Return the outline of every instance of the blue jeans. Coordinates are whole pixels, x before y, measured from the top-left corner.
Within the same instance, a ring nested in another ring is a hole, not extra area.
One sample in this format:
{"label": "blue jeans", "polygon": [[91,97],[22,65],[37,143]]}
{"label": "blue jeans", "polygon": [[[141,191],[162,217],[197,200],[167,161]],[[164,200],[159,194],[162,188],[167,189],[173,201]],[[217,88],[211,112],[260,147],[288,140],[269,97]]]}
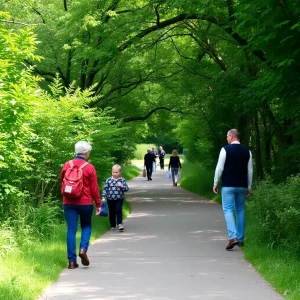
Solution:
{"label": "blue jeans", "polygon": [[67,253],[69,262],[76,262],[77,255],[76,254],[76,235],[78,224],[78,217],[80,217],[81,235],[80,245],[79,249],[83,249],[87,251],[91,234],[91,222],[93,209],[93,205],[83,205],[63,204],[64,210],[67,226]]}
{"label": "blue jeans", "polygon": [[178,178],[178,174],[179,168],[172,168],[171,166],[171,171],[173,184],[176,183],[177,183]]}
{"label": "blue jeans", "polygon": [[153,161],[153,167],[152,168],[153,172],[156,172],[156,159],[154,163]]}
{"label": "blue jeans", "polygon": [[[227,228],[229,239],[237,238],[239,242],[244,242],[245,222],[245,197],[247,192],[247,188],[241,187],[222,187],[222,205],[226,223],[227,224]],[[236,223],[234,217],[234,211],[236,214]]]}

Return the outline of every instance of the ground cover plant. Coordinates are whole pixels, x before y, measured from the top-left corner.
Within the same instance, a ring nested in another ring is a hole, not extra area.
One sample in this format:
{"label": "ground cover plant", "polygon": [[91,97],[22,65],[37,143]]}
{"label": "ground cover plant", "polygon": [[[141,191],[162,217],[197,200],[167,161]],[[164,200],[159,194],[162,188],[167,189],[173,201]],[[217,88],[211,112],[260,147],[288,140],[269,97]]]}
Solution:
{"label": "ground cover plant", "polygon": [[[93,145],[91,161],[99,172],[100,182],[109,175],[113,163],[124,164],[132,159],[136,143],[162,145],[169,154],[174,149],[184,149],[184,157],[198,168],[186,177],[183,170],[182,185],[208,196],[211,189],[203,174],[213,177],[210,170],[214,170],[220,149],[226,142],[226,131],[237,127],[241,133],[241,142],[252,150],[255,166],[255,180],[264,182],[256,187],[261,196],[252,199],[275,198],[279,211],[271,201],[253,202],[249,198],[249,210],[254,207],[254,214],[258,213],[256,233],[262,228],[266,232],[261,241],[287,258],[287,266],[299,249],[298,240],[298,207],[285,187],[292,184],[289,177],[300,172],[300,129],[299,72],[300,8],[298,0],[282,1],[269,0],[237,1],[178,0],[150,1],[143,0],[69,1],[0,0],[0,194],[1,254],[5,255],[31,243],[33,235],[44,241],[51,238],[50,231],[55,235],[63,219],[59,206],[59,185],[58,176],[62,163],[74,156],[73,144],[80,139],[88,139]],[[142,161],[145,148],[139,156]],[[292,296],[295,288],[286,294]],[[283,183],[277,188],[274,184]]]}
{"label": "ground cover plant", "polygon": [[[300,284],[299,279],[300,259],[300,242],[299,211],[300,213],[299,201],[300,195],[299,193],[300,175],[288,178],[286,182],[280,184],[276,184],[270,179],[254,185],[251,197],[247,198],[246,203],[246,232],[245,245],[243,249],[246,258],[254,267],[272,286],[279,293],[283,295],[285,299],[296,300],[300,298]],[[220,195],[216,196],[212,193],[214,170],[207,170],[202,166],[185,162],[180,183],[181,187],[193,192],[207,197],[221,203],[221,199]]]}
{"label": "ground cover plant", "polygon": [[[66,234],[66,224],[62,221],[58,223],[53,222],[48,228],[44,228],[45,233],[49,230],[49,237],[46,233],[42,239],[38,236],[34,235],[30,240],[24,241],[24,244],[20,246],[13,240],[15,236],[14,231],[10,228],[2,224],[0,227],[0,239],[1,243],[0,260],[0,271],[1,275],[0,284],[0,299],[11,300],[34,300],[40,295],[47,286],[56,280],[61,272],[67,265],[65,238]],[[107,231],[110,227],[108,218],[104,218],[93,215],[92,224],[92,232],[91,243]],[[128,180],[133,178],[140,173],[139,169],[131,165],[122,167],[122,176]],[[123,211],[124,219],[130,212],[130,205],[128,201],[124,201]],[[36,226],[43,226],[43,223],[52,220],[40,219],[41,223],[37,223]],[[77,246],[79,241],[79,230],[77,236]],[[62,208],[59,207],[60,212],[62,215]]]}
{"label": "ground cover plant", "polygon": [[300,285],[299,280],[300,258],[300,237],[299,214],[300,210],[299,203],[299,193],[300,175],[287,178],[286,183],[276,184],[270,179],[257,184],[254,188],[252,196],[247,200],[246,215],[246,236],[244,252],[246,257],[253,265],[279,293],[283,294],[285,298],[295,300],[300,298]]}
{"label": "ground cover plant", "polygon": [[214,170],[208,170],[203,167],[200,163],[191,163],[187,161],[184,161],[182,173],[182,177],[180,180],[180,186],[185,189],[192,192],[210,198],[208,199],[216,198],[212,191],[213,182]]}

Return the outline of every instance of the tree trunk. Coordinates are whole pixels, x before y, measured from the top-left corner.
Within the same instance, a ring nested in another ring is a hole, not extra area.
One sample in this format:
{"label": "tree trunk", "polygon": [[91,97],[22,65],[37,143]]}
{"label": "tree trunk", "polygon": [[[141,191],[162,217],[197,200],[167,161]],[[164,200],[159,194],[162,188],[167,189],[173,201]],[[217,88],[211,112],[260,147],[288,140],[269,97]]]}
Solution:
{"label": "tree trunk", "polygon": [[279,164],[283,165],[284,163],[284,153],[285,141],[282,127],[281,126],[277,121],[274,116],[269,105],[267,103],[265,107],[266,108],[266,112],[269,120],[271,124],[274,129],[275,137],[277,142],[278,148],[278,152]]}
{"label": "tree trunk", "polygon": [[265,158],[265,163],[264,163],[267,174],[271,175],[271,141],[272,137],[267,125],[266,114],[263,112],[261,112],[261,116],[263,125],[264,133],[264,140]]}
{"label": "tree trunk", "polygon": [[256,112],[255,121],[255,126],[256,144],[255,155],[256,171],[257,179],[259,180],[263,180],[264,175],[263,172],[262,160],[261,149],[260,136],[260,132],[258,122],[258,115]]}

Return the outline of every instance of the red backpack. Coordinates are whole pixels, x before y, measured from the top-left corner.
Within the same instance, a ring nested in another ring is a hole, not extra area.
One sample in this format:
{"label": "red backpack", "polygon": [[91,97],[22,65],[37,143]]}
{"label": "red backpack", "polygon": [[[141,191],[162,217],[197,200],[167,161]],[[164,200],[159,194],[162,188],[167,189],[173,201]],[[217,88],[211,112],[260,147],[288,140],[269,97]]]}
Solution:
{"label": "red backpack", "polygon": [[69,161],[70,167],[70,168],[66,170],[61,186],[61,191],[62,195],[68,198],[77,199],[81,197],[83,193],[83,174],[82,170],[87,164],[88,166],[88,162],[83,163],[80,167],[78,167],[74,165],[72,160]]}

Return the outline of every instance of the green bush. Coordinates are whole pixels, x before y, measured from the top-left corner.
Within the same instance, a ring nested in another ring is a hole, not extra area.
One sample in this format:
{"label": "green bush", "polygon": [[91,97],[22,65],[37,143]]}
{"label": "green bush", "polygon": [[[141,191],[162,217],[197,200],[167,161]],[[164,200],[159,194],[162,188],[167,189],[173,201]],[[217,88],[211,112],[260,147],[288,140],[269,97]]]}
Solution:
{"label": "green bush", "polygon": [[260,236],[272,247],[278,247],[283,246],[290,251],[297,251],[300,255],[300,204],[299,200],[300,196],[300,175],[288,178],[286,182],[276,185],[270,180],[266,180],[256,185],[253,191],[253,196],[247,200],[247,213],[251,215],[251,222],[255,223],[257,230],[261,230]]}
{"label": "green bush", "polygon": [[10,252],[17,252],[18,250],[18,245],[17,240],[15,235],[15,231],[13,229],[9,224],[9,221],[3,222],[0,227],[0,258]]}
{"label": "green bush", "polygon": [[89,160],[96,168],[100,186],[111,173],[111,166],[116,163],[123,164],[133,156],[134,148],[133,138],[125,124],[119,124],[111,115],[112,109],[102,110],[90,107],[90,103],[96,100],[91,91],[72,88],[64,89],[58,79],[51,85],[48,92],[40,90],[37,84],[40,79],[32,75],[32,69],[26,67],[24,60],[36,61],[42,58],[33,55],[37,42],[30,28],[23,30],[16,27],[9,29],[0,27],[0,96],[1,100],[0,113],[0,211],[0,224],[5,224],[5,228],[0,229],[3,233],[1,249],[27,245],[34,241],[49,239],[54,237],[62,220],[60,185],[59,175],[63,164],[74,157],[74,144],[79,140],[87,140],[91,142],[93,149]]}
{"label": "green bush", "polygon": [[198,163],[191,163],[185,160],[182,172],[182,177],[180,181],[180,184],[183,188],[195,193],[205,196],[211,199],[214,195],[212,191],[213,183],[214,170],[207,170],[202,164]]}
{"label": "green bush", "polygon": [[49,239],[53,238],[56,234],[61,223],[63,218],[63,212],[61,208],[61,204],[60,201],[58,206],[57,203],[50,204],[52,202],[46,202],[36,207],[28,206],[27,211],[26,220],[26,224],[32,228],[32,231],[36,238],[40,239]]}

